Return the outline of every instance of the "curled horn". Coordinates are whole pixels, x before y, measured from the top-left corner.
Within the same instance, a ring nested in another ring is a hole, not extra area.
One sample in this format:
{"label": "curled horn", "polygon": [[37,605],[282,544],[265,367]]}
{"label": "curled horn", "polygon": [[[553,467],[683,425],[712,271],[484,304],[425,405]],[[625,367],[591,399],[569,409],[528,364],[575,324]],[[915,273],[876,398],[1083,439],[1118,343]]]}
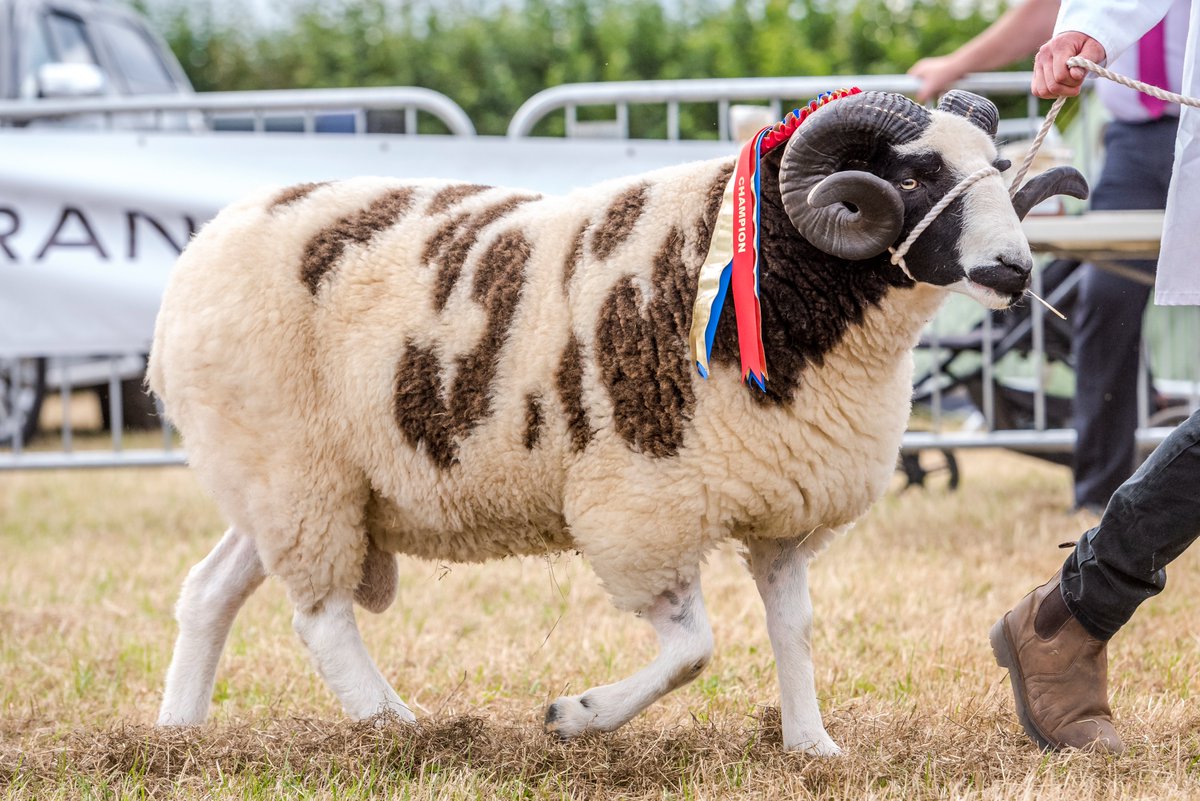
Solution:
{"label": "curled horn", "polygon": [[951,90],[942,96],[937,106],[937,110],[955,114],[966,118],[989,135],[994,137],[997,131],[999,116],[996,106],[989,100],[979,95],[961,90]]}
{"label": "curled horn", "polygon": [[929,123],[929,111],[900,94],[866,92],[837,100],[819,109],[792,135],[781,160],[780,189],[784,208],[800,234],[816,247],[841,259],[862,260],[879,254],[895,241],[903,227],[903,204],[896,188],[869,172],[846,168],[850,164],[867,161],[880,146],[904,144],[918,137]]}
{"label": "curled horn", "polygon": [[1059,166],[1050,169],[1029,180],[1016,194],[1012,199],[1012,203],[1019,219],[1023,219],[1033,207],[1052,196],[1062,194],[1081,199],[1087,199],[1089,192],[1088,184],[1080,172],[1073,167]]}

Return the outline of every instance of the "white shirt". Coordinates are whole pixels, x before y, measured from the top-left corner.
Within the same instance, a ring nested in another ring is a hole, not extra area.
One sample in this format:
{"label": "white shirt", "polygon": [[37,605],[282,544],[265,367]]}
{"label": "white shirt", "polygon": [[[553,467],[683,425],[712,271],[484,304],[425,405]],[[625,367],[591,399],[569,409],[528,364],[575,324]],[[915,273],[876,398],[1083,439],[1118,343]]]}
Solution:
{"label": "white shirt", "polygon": [[[1172,178],[1167,201],[1156,285],[1156,302],[1161,305],[1200,305],[1200,108],[1182,107],[1177,137]],[[1120,56],[1167,14],[1174,0],[1067,0],[1062,4],[1054,35],[1067,31],[1083,32],[1103,45],[1110,62]],[[1200,98],[1200,76],[1197,72],[1197,38],[1191,32],[1200,32],[1200,2],[1191,5],[1189,33],[1184,58],[1181,94]]]}
{"label": "white shirt", "polygon": [[[1187,39],[1191,0],[1175,0],[1165,16],[1164,35],[1165,64],[1168,81],[1164,88],[1177,93],[1181,93],[1184,57]],[[1150,119],[1150,114],[1139,98],[1140,92],[1112,81],[1096,78],[1094,90],[1112,118],[1125,122],[1143,122]],[[1141,80],[1145,80],[1140,71],[1139,47],[1133,46],[1115,58],[1110,57],[1106,66],[1114,72]],[[1162,113],[1176,117],[1179,113],[1179,106],[1169,103]]]}

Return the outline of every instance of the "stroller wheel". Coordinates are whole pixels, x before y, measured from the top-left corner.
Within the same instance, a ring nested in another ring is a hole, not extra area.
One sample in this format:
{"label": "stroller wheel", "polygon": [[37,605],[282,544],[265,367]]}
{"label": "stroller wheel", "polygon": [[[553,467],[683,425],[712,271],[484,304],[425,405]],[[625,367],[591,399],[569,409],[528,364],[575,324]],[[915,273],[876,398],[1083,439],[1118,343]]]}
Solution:
{"label": "stroller wheel", "polygon": [[901,493],[913,486],[929,489],[934,487],[943,488],[949,491],[954,491],[958,488],[960,476],[957,460],[952,450],[946,449],[925,449],[912,453],[901,454],[897,468],[902,475],[903,483],[900,488]]}

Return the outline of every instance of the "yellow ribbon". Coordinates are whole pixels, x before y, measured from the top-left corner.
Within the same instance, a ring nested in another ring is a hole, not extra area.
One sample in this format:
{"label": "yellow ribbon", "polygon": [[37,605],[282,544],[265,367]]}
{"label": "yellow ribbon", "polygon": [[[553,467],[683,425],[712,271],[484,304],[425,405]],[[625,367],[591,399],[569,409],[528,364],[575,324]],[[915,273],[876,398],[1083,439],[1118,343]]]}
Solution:
{"label": "yellow ribbon", "polygon": [[714,226],[708,253],[699,273],[698,288],[693,310],[693,318],[689,336],[689,343],[693,357],[702,374],[707,376],[709,369],[706,330],[714,312],[714,305],[719,293],[722,273],[733,257],[733,231],[735,174],[732,174],[726,187]]}

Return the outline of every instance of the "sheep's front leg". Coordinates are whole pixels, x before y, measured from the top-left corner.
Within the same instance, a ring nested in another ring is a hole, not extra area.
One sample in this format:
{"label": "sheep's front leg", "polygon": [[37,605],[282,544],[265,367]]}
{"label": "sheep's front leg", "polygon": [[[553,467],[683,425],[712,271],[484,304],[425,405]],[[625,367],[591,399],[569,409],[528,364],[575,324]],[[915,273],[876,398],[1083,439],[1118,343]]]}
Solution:
{"label": "sheep's front leg", "polygon": [[192,568],[185,580],[176,608],[179,631],[167,676],[165,689],[157,725],[193,725],[205,722],[210,704],[218,662],[234,619],[244,602],[264,580],[265,572],[253,540],[231,527],[215,548],[200,562]]}
{"label": "sheep's front leg", "polygon": [[390,712],[407,722],[415,721],[415,717],[376,667],[365,646],[355,620],[352,591],[335,589],[313,605],[295,608],[293,620],[294,630],[308,650],[317,670],[341,702],[348,715],[357,720],[369,718],[377,714]]}
{"label": "sheep's front leg", "polygon": [[811,639],[813,615],[807,576],[809,554],[802,548],[800,539],[782,540],[754,540],[750,542],[751,570],[765,607],[768,631],[775,657],[780,688],[784,748],[822,756],[834,756],[842,753],[824,729],[816,697],[811,649]]}
{"label": "sheep's front leg", "polygon": [[610,731],[622,725],[662,696],[694,679],[708,663],[713,650],[713,639],[698,579],[690,583],[682,583],[658,596],[648,608],[638,612],[654,626],[659,639],[660,653],[652,663],[634,675],[616,683],[594,688],[576,696],[560,697],[549,706],[545,718],[545,731],[567,739],[589,730]]}

